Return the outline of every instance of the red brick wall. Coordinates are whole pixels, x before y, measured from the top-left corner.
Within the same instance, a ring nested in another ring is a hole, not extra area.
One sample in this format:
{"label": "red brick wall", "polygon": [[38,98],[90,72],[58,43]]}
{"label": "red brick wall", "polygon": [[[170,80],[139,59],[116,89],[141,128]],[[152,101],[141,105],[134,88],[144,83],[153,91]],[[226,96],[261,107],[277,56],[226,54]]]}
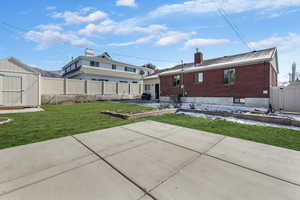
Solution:
{"label": "red brick wall", "polygon": [[273,67],[271,67],[270,70],[270,86],[275,87],[278,85],[277,78],[277,74]]}
{"label": "red brick wall", "polygon": [[[187,92],[187,96],[192,97],[242,97],[265,98],[269,98],[269,89],[271,82],[271,78],[270,74],[272,74],[272,84],[276,83],[275,82],[275,77],[277,77],[277,74],[270,70],[270,64],[266,63],[267,64],[261,63],[263,64],[259,64],[237,67],[235,67],[235,73],[236,73],[234,85],[224,85],[224,70],[229,68],[207,70],[203,71],[204,73],[204,81],[202,84],[198,84],[194,83],[194,77],[196,72],[186,73],[184,75],[184,79],[185,91]],[[180,94],[180,89],[172,86],[172,75],[166,75],[160,77],[161,89],[161,96],[167,96],[176,95]],[[268,94],[263,94],[263,90],[268,90]],[[277,78],[276,81],[277,84]]]}

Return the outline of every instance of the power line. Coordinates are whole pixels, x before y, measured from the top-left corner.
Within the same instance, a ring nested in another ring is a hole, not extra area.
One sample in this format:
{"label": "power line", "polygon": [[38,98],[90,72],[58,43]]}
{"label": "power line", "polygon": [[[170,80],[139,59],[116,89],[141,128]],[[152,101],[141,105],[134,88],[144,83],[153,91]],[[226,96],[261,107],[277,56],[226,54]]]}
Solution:
{"label": "power line", "polygon": [[218,2],[216,0],[215,3],[216,1],[216,6],[219,14],[225,21],[235,33],[236,35],[243,44],[251,51],[253,50],[249,45],[245,38],[242,35],[237,25],[236,25],[232,22],[231,21],[229,18],[229,17],[226,12],[221,6],[217,6]]}

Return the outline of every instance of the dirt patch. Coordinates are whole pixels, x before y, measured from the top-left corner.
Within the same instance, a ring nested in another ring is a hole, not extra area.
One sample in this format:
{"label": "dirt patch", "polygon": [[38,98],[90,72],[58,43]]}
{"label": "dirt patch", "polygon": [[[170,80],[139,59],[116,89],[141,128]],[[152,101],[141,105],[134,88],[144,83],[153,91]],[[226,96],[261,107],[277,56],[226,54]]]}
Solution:
{"label": "dirt patch", "polygon": [[100,113],[103,114],[127,120],[140,118],[150,116],[154,116],[166,114],[173,114],[178,110],[176,109],[160,109],[156,110],[146,110],[148,111],[142,110],[124,111],[105,111]]}
{"label": "dirt patch", "polygon": [[298,120],[287,117],[280,116],[272,114],[266,115],[267,114],[250,113],[235,113],[223,111],[222,112],[218,111],[206,111],[202,110],[184,109],[179,109],[179,111],[186,112],[201,113],[211,115],[226,117],[233,117],[241,119],[251,120],[256,121],[270,123],[284,125],[295,126],[300,127],[300,121]]}

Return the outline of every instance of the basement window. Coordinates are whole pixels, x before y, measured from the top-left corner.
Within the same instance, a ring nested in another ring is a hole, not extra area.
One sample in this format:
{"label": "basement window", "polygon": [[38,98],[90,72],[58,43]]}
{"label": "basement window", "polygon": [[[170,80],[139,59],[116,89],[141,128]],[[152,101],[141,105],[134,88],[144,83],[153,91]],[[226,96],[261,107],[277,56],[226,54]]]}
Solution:
{"label": "basement window", "polygon": [[233,98],[233,103],[238,104],[245,104],[245,98]]}
{"label": "basement window", "polygon": [[231,85],[233,85],[235,82],[235,69],[227,69],[225,70],[224,71],[224,84]]}
{"label": "basement window", "polygon": [[180,87],[181,81],[181,76],[179,75],[174,75],[172,79],[172,83],[173,87],[178,87],[176,88]]}

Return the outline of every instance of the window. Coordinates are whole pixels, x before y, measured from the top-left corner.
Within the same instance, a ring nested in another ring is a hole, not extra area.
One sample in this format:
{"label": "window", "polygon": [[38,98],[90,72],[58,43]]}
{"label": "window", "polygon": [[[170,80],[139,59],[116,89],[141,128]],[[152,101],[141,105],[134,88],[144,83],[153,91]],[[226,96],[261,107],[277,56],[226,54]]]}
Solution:
{"label": "window", "polygon": [[235,69],[226,69],[228,70],[224,70],[224,84],[233,85],[235,81]]}
{"label": "window", "polygon": [[125,71],[127,72],[131,72],[136,73],[136,69],[134,68],[129,67],[125,67]]}
{"label": "window", "polygon": [[181,81],[181,76],[179,75],[174,75],[172,81],[173,88],[174,87],[180,87]]}
{"label": "window", "polygon": [[233,103],[238,104],[245,104],[245,98],[233,98]]}
{"label": "window", "polygon": [[94,61],[90,61],[90,66],[99,67],[99,65],[100,67],[99,62]]}
{"label": "window", "polygon": [[200,73],[195,73],[195,83],[203,83],[204,79],[203,74],[203,72],[198,72]]}
{"label": "window", "polygon": [[152,85],[146,84],[145,85],[145,91],[147,91],[151,90],[150,86]]}
{"label": "window", "polygon": [[115,64],[112,64],[112,69],[115,70],[117,69],[115,68],[117,68]]}

